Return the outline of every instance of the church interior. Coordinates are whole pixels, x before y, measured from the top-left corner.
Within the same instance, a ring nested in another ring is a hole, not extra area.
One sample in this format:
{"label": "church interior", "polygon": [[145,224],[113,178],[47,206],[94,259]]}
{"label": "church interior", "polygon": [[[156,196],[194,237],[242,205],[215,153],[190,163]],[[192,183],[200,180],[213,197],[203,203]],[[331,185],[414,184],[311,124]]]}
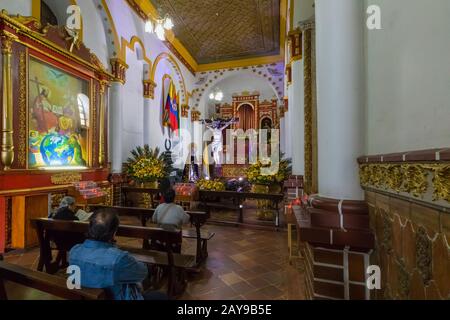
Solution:
{"label": "church interior", "polygon": [[0,300],[446,300],[450,299],[450,60],[450,1],[444,0],[71,0],[0,0],[0,137]]}

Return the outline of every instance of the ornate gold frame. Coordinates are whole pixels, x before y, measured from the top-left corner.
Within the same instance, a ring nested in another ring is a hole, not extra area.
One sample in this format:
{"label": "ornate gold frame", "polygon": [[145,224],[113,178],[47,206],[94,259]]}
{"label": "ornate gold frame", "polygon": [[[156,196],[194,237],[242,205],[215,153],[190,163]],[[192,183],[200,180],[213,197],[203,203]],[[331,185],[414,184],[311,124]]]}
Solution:
{"label": "ornate gold frame", "polygon": [[[89,119],[90,125],[88,129],[87,168],[85,169],[73,170],[76,171],[80,171],[88,169],[93,167],[94,163],[93,151],[93,147],[96,142],[94,138],[97,125],[96,116],[96,95],[94,82],[92,77],[82,78],[78,75],[74,73],[68,68],[61,68],[52,64],[50,61],[41,59],[41,58],[29,53],[28,48],[26,51],[26,77],[25,75],[26,83],[26,101],[25,105],[26,113],[26,149],[25,153],[26,159],[26,170],[43,170],[39,168],[29,168],[28,157],[28,152],[29,138],[28,134],[29,124],[29,94],[28,90],[29,86],[28,79],[29,81],[29,72],[28,67],[30,58],[32,58],[39,62],[44,63],[49,65],[84,81],[88,82],[90,104],[89,109]],[[70,170],[69,166],[66,170]]]}

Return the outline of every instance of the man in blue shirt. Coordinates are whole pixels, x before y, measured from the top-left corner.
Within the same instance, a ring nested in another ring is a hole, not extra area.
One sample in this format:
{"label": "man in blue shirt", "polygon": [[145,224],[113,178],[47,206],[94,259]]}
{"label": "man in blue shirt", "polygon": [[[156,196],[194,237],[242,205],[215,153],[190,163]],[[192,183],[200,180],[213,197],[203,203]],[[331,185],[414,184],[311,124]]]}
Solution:
{"label": "man in blue shirt", "polygon": [[75,265],[79,267],[81,272],[81,286],[87,288],[95,288],[106,289],[110,295],[110,298],[116,300],[164,300],[168,298],[165,295],[157,292],[152,292],[143,295],[141,290],[142,282],[148,275],[148,270],[146,265],[138,261],[128,253],[117,248],[114,244],[114,237],[117,231],[119,224],[119,220],[117,216],[114,212],[102,209],[95,212],[90,219],[88,238],[83,244],[76,245],[71,249],[69,261],[71,265]]}

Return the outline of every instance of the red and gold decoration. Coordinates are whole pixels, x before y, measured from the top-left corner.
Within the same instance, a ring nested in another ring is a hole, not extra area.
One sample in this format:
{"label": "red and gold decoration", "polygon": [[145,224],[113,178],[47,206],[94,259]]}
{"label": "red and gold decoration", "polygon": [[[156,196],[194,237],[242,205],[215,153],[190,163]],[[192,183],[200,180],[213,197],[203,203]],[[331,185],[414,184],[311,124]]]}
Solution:
{"label": "red and gold decoration", "polygon": [[287,64],[289,65],[286,65],[286,69],[285,73],[286,75],[287,83],[289,86],[292,82],[292,68],[291,64]]}
{"label": "red and gold decoration", "polygon": [[191,115],[191,120],[192,122],[199,121],[200,121],[201,113],[202,112],[198,111],[195,107],[193,110],[192,108]]}
{"label": "red and gold decoration", "polygon": [[290,51],[289,50],[290,57],[290,61],[297,61],[301,59],[302,57],[302,33],[300,29],[299,28],[289,32],[288,37],[288,43]]}
{"label": "red and gold decoration", "polygon": [[197,181],[196,184],[200,190],[213,191],[225,191],[225,183],[223,182],[219,179],[209,180],[211,179],[201,179]]}
{"label": "red and gold decoration", "polygon": [[129,67],[125,62],[118,58],[114,58],[109,62],[111,63],[112,73],[115,81],[122,83],[122,84],[126,82],[126,71]]}
{"label": "red and gold decoration", "polygon": [[234,126],[235,129],[243,129],[245,131],[249,129],[275,129],[279,123],[278,114],[278,103],[277,99],[272,99],[271,101],[265,100],[261,101],[259,92],[242,92],[241,94],[233,96],[233,100],[232,105],[227,103],[223,104],[216,104],[220,117],[227,119],[228,118],[238,118],[239,120]]}
{"label": "red and gold decoration", "polygon": [[155,89],[157,85],[154,81],[150,80],[144,80],[143,82],[144,94],[144,98],[150,99],[154,99]]}
{"label": "red and gold decoration", "polygon": [[189,109],[190,111],[189,105],[185,104],[181,106],[181,117],[186,118],[190,117],[189,116]]}
{"label": "red and gold decoration", "polygon": [[10,16],[4,10],[0,14],[0,43],[2,58],[2,102],[0,112],[2,118],[0,148],[1,153],[0,170],[0,252],[4,251],[6,245],[12,248],[24,248],[36,244],[35,233],[28,221],[31,217],[46,217],[48,213],[48,199],[51,194],[66,194],[74,181],[94,181],[103,187],[109,172],[107,166],[107,99],[109,83],[119,76],[120,71],[114,76],[108,73],[97,57],[65,27],[52,26],[48,25],[44,27],[32,17]]}

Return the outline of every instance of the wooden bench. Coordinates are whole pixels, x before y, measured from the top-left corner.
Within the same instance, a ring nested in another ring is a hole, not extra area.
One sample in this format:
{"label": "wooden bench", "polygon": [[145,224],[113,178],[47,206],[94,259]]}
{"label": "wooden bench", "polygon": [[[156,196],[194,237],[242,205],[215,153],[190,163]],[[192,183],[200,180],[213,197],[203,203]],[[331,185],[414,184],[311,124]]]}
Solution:
{"label": "wooden bench", "polygon": [[[123,247],[119,248],[134,254],[138,260],[152,266],[161,267],[168,270],[168,293],[169,297],[174,297],[184,291],[186,283],[185,270],[194,268],[196,264],[194,256],[173,253],[173,246],[181,243],[182,237],[181,232],[174,232],[156,228],[120,225],[116,234],[118,237],[122,237],[140,239],[147,241],[158,241],[165,245],[166,252],[162,252],[153,250]],[[50,234],[55,231],[63,232],[70,234],[86,235],[88,230],[89,224],[85,222],[73,221],[63,221],[45,218],[31,219],[36,229],[40,245],[40,257],[38,266],[38,270],[42,271],[44,267],[47,272],[53,271],[50,266],[52,259],[52,255],[50,245],[51,239]],[[68,251],[68,248],[61,248],[61,250]],[[154,283],[157,282],[152,279]]]}
{"label": "wooden bench", "polygon": [[[191,223],[195,226],[195,230],[183,230],[182,233],[183,237],[189,239],[196,239],[197,243],[196,252],[196,261],[198,265],[205,261],[208,256],[207,244],[215,235],[215,233],[201,230],[201,228],[207,221],[210,215],[206,212],[186,211],[186,213],[191,217]],[[131,216],[139,218],[143,227],[146,226],[148,221],[152,219],[155,209],[124,207],[113,207],[97,205],[89,207],[93,210],[102,209],[113,210],[120,216]],[[149,248],[148,242],[144,240],[143,247],[144,249]]]}
{"label": "wooden bench", "polygon": [[200,201],[209,214],[210,206],[207,201],[212,198],[223,199],[232,199],[234,204],[234,208],[237,212],[238,219],[236,224],[240,224],[244,223],[244,214],[243,216],[244,208],[243,204],[247,199],[266,200],[271,201],[275,209],[276,215],[276,219],[275,223],[276,227],[280,227],[279,210],[279,203],[284,200],[284,194],[274,194],[258,193],[248,192],[226,191],[218,191],[200,190],[199,193]]}
{"label": "wooden bench", "polygon": [[53,296],[69,300],[99,300],[106,299],[106,292],[102,289],[84,289],[86,288],[70,290],[67,286],[66,279],[58,276],[50,275],[45,273],[32,270],[19,266],[0,261],[0,300],[8,300],[8,296],[6,286],[6,282],[8,282],[21,285],[25,287],[47,293]]}

